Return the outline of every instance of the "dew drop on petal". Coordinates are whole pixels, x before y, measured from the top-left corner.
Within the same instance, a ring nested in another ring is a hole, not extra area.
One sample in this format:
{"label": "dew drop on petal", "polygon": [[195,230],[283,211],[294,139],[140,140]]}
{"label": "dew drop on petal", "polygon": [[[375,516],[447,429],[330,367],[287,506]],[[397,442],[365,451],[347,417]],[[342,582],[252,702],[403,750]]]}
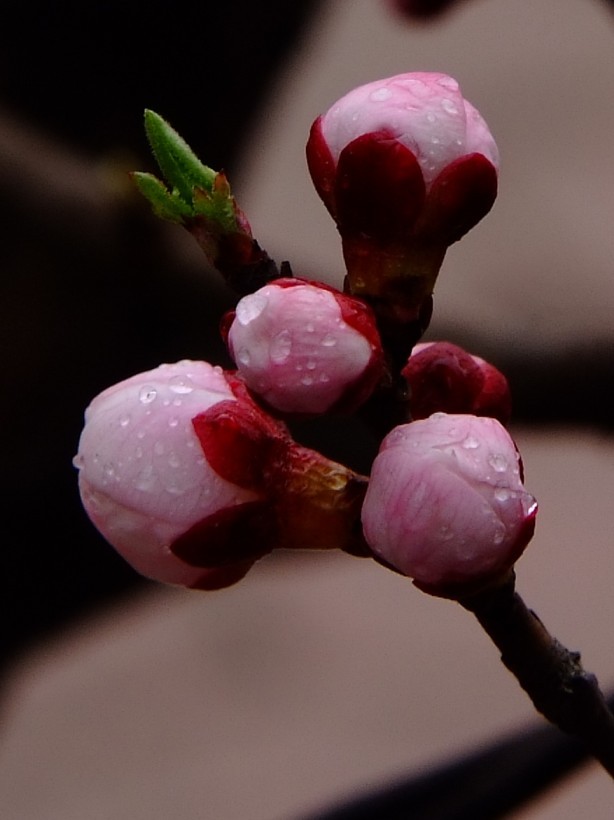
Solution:
{"label": "dew drop on petal", "polygon": [[479,448],[480,444],[479,440],[469,434],[462,443],[462,448],[469,450],[473,450]]}
{"label": "dew drop on petal", "polygon": [[441,103],[442,108],[449,114],[453,115],[457,114],[459,110],[457,106],[452,100],[448,98],[444,98]]}
{"label": "dew drop on petal", "polygon": [[509,465],[506,457],[501,454],[494,454],[488,457],[488,461],[490,465],[496,472],[500,473],[504,472],[508,469]]}
{"label": "dew drop on petal", "polygon": [[157,396],[157,392],[156,388],[150,385],[145,385],[140,389],[138,398],[139,398],[140,403],[145,405],[150,404],[155,400]]}
{"label": "dew drop on petal", "polygon": [[193,386],[189,377],[190,376],[174,375],[169,381],[169,388],[173,393],[180,394],[190,394],[193,390]]}
{"label": "dew drop on petal", "polygon": [[175,416],[169,418],[168,422],[168,426],[172,428],[173,428],[177,427],[179,423],[179,419]]}
{"label": "dew drop on petal", "polygon": [[314,380],[311,376],[305,375],[301,380],[301,384],[305,386],[309,386],[313,384]]}
{"label": "dew drop on petal", "polygon": [[323,347],[333,347],[337,344],[337,340],[334,335],[329,333],[324,336],[321,343]]}
{"label": "dew drop on petal", "polygon": [[126,428],[130,423],[131,419],[130,415],[126,414],[119,417],[119,424],[122,428]]}
{"label": "dew drop on petal", "polygon": [[82,468],[83,467],[85,462],[84,458],[82,454],[78,453],[74,457],[72,461],[73,466],[78,469]]}
{"label": "dew drop on petal", "polygon": [[246,348],[241,348],[238,352],[237,356],[237,360],[239,364],[246,366],[250,365],[251,358],[249,350]]}
{"label": "dew drop on petal", "polygon": [[495,489],[494,494],[495,499],[501,502],[507,501],[510,497],[510,492],[505,488],[499,487]]}
{"label": "dew drop on petal", "polygon": [[273,337],[270,344],[269,353],[271,362],[275,364],[281,364],[285,363],[290,355],[292,348],[292,338],[290,332],[287,330],[282,330]]}
{"label": "dew drop on petal", "polygon": [[493,543],[498,546],[502,543],[505,537],[505,529],[503,525],[499,525],[496,529],[493,535]]}
{"label": "dew drop on petal", "polygon": [[370,94],[370,98],[372,101],[379,102],[388,100],[392,95],[392,91],[388,88],[385,87],[377,89]]}
{"label": "dew drop on petal", "polygon": [[247,296],[240,300],[236,308],[236,317],[241,325],[246,326],[252,322],[260,316],[266,307],[268,302],[268,298],[266,294],[260,293],[255,293]]}
{"label": "dew drop on petal", "polygon": [[156,478],[152,466],[149,465],[140,471],[136,478],[135,485],[136,489],[142,492],[151,492],[155,486]]}

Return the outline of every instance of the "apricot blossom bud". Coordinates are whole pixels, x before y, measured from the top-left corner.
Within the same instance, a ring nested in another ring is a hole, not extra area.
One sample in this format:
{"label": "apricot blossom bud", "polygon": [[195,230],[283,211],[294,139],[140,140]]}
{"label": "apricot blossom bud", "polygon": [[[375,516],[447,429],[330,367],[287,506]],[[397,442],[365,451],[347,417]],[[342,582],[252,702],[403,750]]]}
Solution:
{"label": "apricot blossom bud", "polygon": [[494,582],[506,574],[523,551],[533,534],[537,504],[523,486],[520,457],[512,439],[498,421],[483,417],[438,413],[428,418],[395,428],[384,440],[374,464],[362,512],[363,531],[367,542],[378,558],[414,580],[415,584],[428,593],[456,598]]}
{"label": "apricot blossom bud", "polygon": [[464,413],[495,418],[505,425],[509,422],[511,414],[511,396],[507,379],[498,369],[484,360],[467,352],[456,345],[446,342],[417,343],[402,373],[410,387],[409,405],[412,419],[424,419],[436,412]]}
{"label": "apricot blossom bud", "polygon": [[400,314],[415,320],[425,300],[430,296],[447,247],[459,239],[491,209],[497,193],[498,149],[482,116],[462,95],[455,79],[440,73],[406,73],[364,85],[349,92],[313,123],[307,145],[308,166],[317,191],[335,220],[343,242],[350,292],[380,300],[395,291],[389,298]]}
{"label": "apricot blossom bud", "polygon": [[204,362],[182,361],[139,374],[104,391],[90,403],[74,464],[79,470],[79,488],[85,509],[98,530],[137,571],[155,580],[202,589],[220,588],[239,580],[259,558],[277,547],[340,548],[359,553],[364,546],[356,542],[356,522],[367,482],[360,477],[293,441],[284,425],[267,415],[255,404],[238,378]]}
{"label": "apricot blossom bud", "polygon": [[298,279],[279,279],[240,300],[235,311],[226,321],[228,346],[240,374],[250,389],[271,408],[282,413],[309,415],[335,411],[351,411],[367,399],[382,376],[383,368],[383,352],[373,313],[365,303],[322,284]]}

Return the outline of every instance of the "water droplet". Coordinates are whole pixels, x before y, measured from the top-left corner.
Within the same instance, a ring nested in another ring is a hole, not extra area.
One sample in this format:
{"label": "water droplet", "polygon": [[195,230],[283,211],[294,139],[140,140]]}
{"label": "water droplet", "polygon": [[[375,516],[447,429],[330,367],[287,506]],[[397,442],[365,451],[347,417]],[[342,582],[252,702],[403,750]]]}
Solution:
{"label": "water droplet", "polygon": [[448,525],[442,525],[440,529],[440,536],[443,541],[448,541],[452,539],[454,535],[451,529]]}
{"label": "water droplet", "polygon": [[180,407],[182,404],[182,399],[180,398],[176,398],[172,401],[172,405],[176,407]]}
{"label": "water droplet", "polygon": [[154,445],[154,452],[156,455],[160,455],[164,454],[165,450],[165,446],[163,442],[161,441],[156,441]]}
{"label": "water droplet", "polygon": [[498,525],[493,535],[493,543],[498,546],[502,543],[505,537],[505,529],[502,525]]}
{"label": "water droplet", "polygon": [[106,476],[111,477],[115,476],[115,468],[113,464],[109,462],[102,467]]}
{"label": "water droplet", "polygon": [[305,386],[309,386],[313,384],[314,380],[311,376],[305,375],[301,380],[301,384]]}
{"label": "water droplet", "polygon": [[148,464],[137,476],[135,482],[135,488],[142,492],[151,492],[156,484],[156,478],[152,466]]}
{"label": "water droplet", "polygon": [[185,489],[173,484],[168,484],[165,488],[168,493],[177,496],[182,495],[185,491]]}
{"label": "water droplet", "polygon": [[334,347],[337,343],[337,339],[334,335],[329,333],[324,336],[321,343],[323,347]]}
{"label": "water droplet", "polygon": [[146,405],[152,403],[156,399],[157,395],[157,391],[155,387],[148,385],[141,387],[139,394],[139,400],[142,404]]}
{"label": "water droplet", "polygon": [[501,473],[507,470],[509,465],[506,457],[501,454],[492,454],[488,459],[489,464],[496,472]]}
{"label": "water droplet", "polygon": [[247,366],[250,364],[251,358],[249,350],[246,348],[241,348],[237,355],[237,359],[238,363]]}
{"label": "water droplet", "polygon": [[321,373],[319,377],[319,382],[324,384],[330,382],[330,377],[329,375],[325,373]]}
{"label": "water droplet", "polygon": [[426,121],[431,124],[433,124],[437,122],[437,116],[432,112],[428,112],[425,117]]}
{"label": "water droplet", "polygon": [[501,502],[507,501],[510,497],[510,492],[505,488],[499,487],[495,489],[494,494],[495,499]]}
{"label": "water droplet", "polygon": [[180,394],[190,394],[194,389],[189,376],[175,375],[169,381],[169,388],[173,393]]}
{"label": "water droplet", "polygon": [[459,87],[458,82],[453,78],[446,75],[438,79],[438,84],[442,87],[452,91],[458,91]]}
{"label": "water droplet", "polygon": [[267,295],[262,293],[255,293],[247,296],[240,300],[236,308],[236,317],[241,325],[246,326],[259,317],[266,308],[268,301]]}
{"label": "water droplet", "polygon": [[448,98],[444,98],[441,103],[442,108],[450,115],[454,115],[458,113],[458,108],[456,104],[452,100]]}
{"label": "water droplet", "polygon": [[285,363],[290,355],[292,348],[292,338],[290,332],[287,330],[282,330],[273,337],[270,344],[269,353],[271,362],[275,364],[281,364]]}
{"label": "water droplet", "polygon": [[479,448],[480,444],[479,440],[469,434],[462,443],[462,448],[470,450]]}
{"label": "water droplet", "polygon": [[315,370],[317,366],[317,362],[313,360],[308,360],[305,365],[306,369],[311,371]]}
{"label": "water droplet", "polygon": [[392,97],[392,91],[388,88],[384,87],[373,91],[370,95],[370,100],[377,102],[386,101]]}
{"label": "water droplet", "polygon": [[173,428],[177,427],[179,423],[179,419],[175,416],[169,418],[168,423],[169,427]]}
{"label": "water droplet", "polygon": [[126,428],[130,423],[131,419],[130,415],[127,414],[125,415],[120,416],[119,420],[119,424],[122,428]]}
{"label": "water droplet", "polygon": [[84,458],[82,454],[78,453],[74,457],[72,461],[73,466],[78,469],[82,468],[83,467],[85,462]]}

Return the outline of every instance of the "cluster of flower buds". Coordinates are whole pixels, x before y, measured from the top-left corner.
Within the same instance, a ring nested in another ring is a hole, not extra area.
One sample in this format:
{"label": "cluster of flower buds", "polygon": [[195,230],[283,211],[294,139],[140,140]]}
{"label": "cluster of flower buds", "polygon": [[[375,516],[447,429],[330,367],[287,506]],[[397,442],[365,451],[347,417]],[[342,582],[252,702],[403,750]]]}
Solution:
{"label": "cluster of flower buds", "polygon": [[[419,73],[393,77],[352,91],[313,124],[306,151],[314,185],[339,226],[347,268],[346,293],[305,279],[283,278],[255,241],[222,176],[203,166],[169,125],[150,111],[147,121],[149,137],[170,189],[150,174],[137,174],[137,183],[160,215],[183,223],[242,297],[220,326],[237,371],[227,372],[203,362],[182,361],[134,376],[101,393],[89,406],[76,460],[83,504],[98,529],[139,572],[158,580],[207,590],[235,583],[260,558],[275,548],[339,548],[356,555],[371,554],[433,594],[458,597],[506,575],[532,535],[537,505],[523,487],[519,454],[505,428],[511,408],[508,384],[497,368],[447,342],[413,345],[427,321],[432,290],[446,248],[470,229],[491,208],[497,189],[497,147],[480,114],[461,96],[457,82],[445,75]],[[359,411],[372,397],[371,409],[396,402],[369,480],[297,443],[286,426],[292,419]],[[390,390],[404,381],[407,389]]]}

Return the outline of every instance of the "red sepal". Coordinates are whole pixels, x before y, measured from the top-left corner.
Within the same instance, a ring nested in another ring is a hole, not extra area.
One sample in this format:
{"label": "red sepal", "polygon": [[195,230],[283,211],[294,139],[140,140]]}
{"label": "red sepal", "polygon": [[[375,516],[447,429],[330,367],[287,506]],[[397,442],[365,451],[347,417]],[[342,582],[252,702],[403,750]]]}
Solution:
{"label": "red sepal", "polygon": [[425,184],[421,169],[414,154],[386,131],[380,131],[362,135],[348,144],[340,154],[335,183],[336,221],[341,235],[364,235],[385,243],[405,240],[411,232],[424,203],[425,195]]}
{"label": "red sepal", "polygon": [[480,221],[491,209],[496,198],[498,181],[497,172],[492,163],[482,154],[474,153],[460,158],[448,164],[434,180],[427,196],[424,211],[420,219],[419,229],[421,233],[447,245],[457,241]]}

